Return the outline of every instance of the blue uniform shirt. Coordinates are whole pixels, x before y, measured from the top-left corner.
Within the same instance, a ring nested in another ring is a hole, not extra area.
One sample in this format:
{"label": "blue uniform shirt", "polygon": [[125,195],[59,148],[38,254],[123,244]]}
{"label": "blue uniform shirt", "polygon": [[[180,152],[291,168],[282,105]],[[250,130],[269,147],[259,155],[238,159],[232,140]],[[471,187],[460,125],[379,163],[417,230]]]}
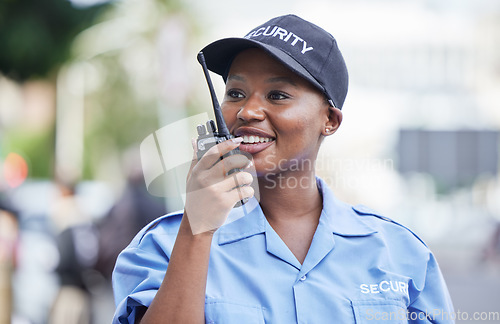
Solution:
{"label": "blue uniform shirt", "polygon": [[[423,242],[406,228],[364,207],[353,207],[336,199],[323,181],[318,178],[318,185],[323,197],[323,210],[308,253],[302,266],[267,221],[259,205],[242,218],[232,216],[236,220],[219,228],[215,233],[212,242],[206,292],[205,315],[206,323],[274,323],[441,323],[453,323],[453,307],[444,281],[435,258]],[[130,244],[118,257],[113,275],[116,310],[113,323],[134,323],[136,306],[149,306],[163,280],[183,213],[174,213],[158,219],[140,231]]]}

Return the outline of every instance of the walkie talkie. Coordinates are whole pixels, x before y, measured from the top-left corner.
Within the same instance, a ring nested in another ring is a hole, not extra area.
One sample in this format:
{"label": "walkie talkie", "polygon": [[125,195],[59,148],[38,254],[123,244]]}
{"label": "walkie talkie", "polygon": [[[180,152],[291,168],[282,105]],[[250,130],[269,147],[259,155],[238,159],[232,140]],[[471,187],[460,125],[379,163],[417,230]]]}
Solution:
{"label": "walkie talkie", "polygon": [[[212,101],[216,123],[212,120],[207,121],[205,125],[201,124],[197,126],[198,139],[197,140],[197,156],[198,160],[212,147],[227,140],[234,138],[230,133],[224,120],[219,103],[216,96],[215,92],[204,57],[203,52],[199,51],[197,58],[202,67],[209,89]],[[221,158],[234,154],[238,154],[242,151],[236,148],[229,152]],[[248,199],[245,199],[239,202],[237,206],[247,203]],[[229,175],[240,170],[239,169],[233,169],[228,172]]]}

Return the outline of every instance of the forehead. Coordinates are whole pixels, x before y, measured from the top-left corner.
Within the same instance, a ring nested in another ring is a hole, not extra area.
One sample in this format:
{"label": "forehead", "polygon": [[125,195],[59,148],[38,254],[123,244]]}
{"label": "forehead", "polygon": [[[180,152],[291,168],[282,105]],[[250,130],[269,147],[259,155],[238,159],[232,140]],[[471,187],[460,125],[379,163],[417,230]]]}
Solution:
{"label": "forehead", "polygon": [[295,83],[308,87],[313,87],[307,81],[292,71],[283,64],[261,49],[255,48],[251,48],[242,51],[236,55],[232,62],[229,70],[228,77],[230,79],[235,76],[243,76],[241,75],[253,76],[261,78],[274,78],[278,77],[290,79]]}

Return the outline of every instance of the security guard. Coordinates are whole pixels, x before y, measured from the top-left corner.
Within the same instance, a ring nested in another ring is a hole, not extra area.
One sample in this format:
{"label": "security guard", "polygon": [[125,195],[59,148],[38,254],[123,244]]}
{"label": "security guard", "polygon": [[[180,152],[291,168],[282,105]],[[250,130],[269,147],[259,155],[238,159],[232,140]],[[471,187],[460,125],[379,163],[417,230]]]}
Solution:
{"label": "security guard", "polygon": [[[322,140],[337,131],[342,119],[341,109],[347,92],[347,70],[335,39],[321,28],[294,15],[276,17],[254,29],[246,37],[218,40],[203,49],[210,69],[223,76],[227,86],[222,108],[229,129],[236,138],[214,146],[198,161],[194,161],[188,177],[185,211],[163,216],[143,229],[118,258],[113,277],[116,308],[114,323],[367,323],[453,323],[453,307],[444,281],[434,256],[423,242],[409,230],[365,207],[349,205],[338,200],[324,182],[315,176],[314,163]],[[218,159],[236,147],[250,154],[251,160],[240,154]],[[241,198],[251,198],[244,206],[232,208]],[[254,166],[258,179],[254,182],[247,169]],[[258,185],[260,200],[255,199],[253,186]],[[242,170],[228,175],[228,171],[236,168]]]}

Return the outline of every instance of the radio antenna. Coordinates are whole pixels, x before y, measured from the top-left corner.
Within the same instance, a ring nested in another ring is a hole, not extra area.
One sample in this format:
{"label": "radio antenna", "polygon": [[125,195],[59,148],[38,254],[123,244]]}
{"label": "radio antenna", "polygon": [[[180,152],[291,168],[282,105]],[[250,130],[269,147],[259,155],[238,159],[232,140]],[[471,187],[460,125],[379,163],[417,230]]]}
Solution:
{"label": "radio antenna", "polygon": [[197,58],[203,69],[204,74],[207,82],[212,100],[213,108],[219,135],[222,136],[229,136],[230,134],[222,115],[221,109],[215,93],[215,92],[206,64],[204,54],[200,51],[197,56]]}

